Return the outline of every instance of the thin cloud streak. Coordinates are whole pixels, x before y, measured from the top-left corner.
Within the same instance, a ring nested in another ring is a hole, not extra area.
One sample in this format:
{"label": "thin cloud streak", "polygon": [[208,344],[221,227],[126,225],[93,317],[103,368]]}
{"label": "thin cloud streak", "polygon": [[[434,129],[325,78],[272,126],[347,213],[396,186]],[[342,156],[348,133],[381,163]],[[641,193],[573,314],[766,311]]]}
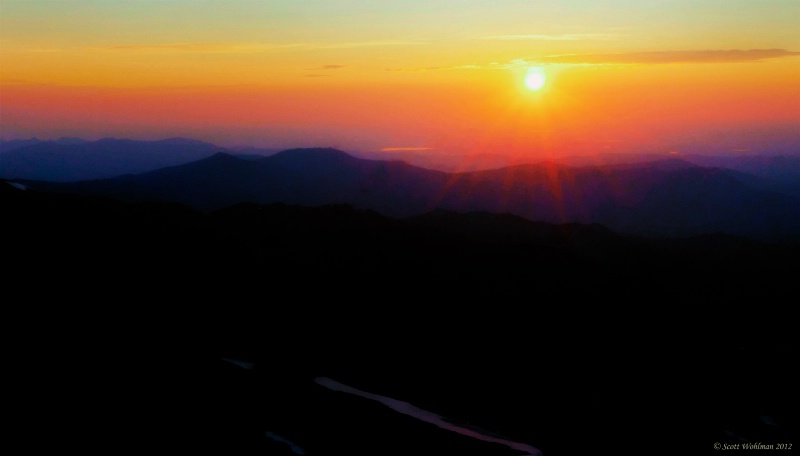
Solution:
{"label": "thin cloud streak", "polygon": [[533,65],[601,65],[686,63],[695,64],[755,62],[770,59],[800,56],[800,52],[778,49],[751,49],[749,50],[714,50],[692,51],[660,51],[606,54],[572,54],[554,55],[522,59],[517,59],[504,63],[493,62],[489,64],[471,64],[443,67],[395,68],[386,68],[385,71],[395,71],[418,72],[440,70],[461,70],[465,69],[486,70],[504,70]]}
{"label": "thin cloud streak", "polygon": [[398,72],[418,72],[433,71],[447,69],[453,69],[458,67],[419,67],[415,68],[386,68],[385,71]]}
{"label": "thin cloud streak", "polygon": [[[175,53],[224,54],[249,54],[292,50],[335,49],[343,49],[363,47],[397,46],[408,45],[418,45],[424,43],[417,41],[367,41],[363,42],[337,43],[208,43],[168,43],[146,44],[132,44],[85,48],[91,51],[147,53],[158,53],[162,54]],[[343,65],[325,65],[323,69],[332,69],[344,67]]]}
{"label": "thin cloud streak", "polygon": [[332,70],[341,69],[346,67],[346,65],[323,65],[318,67],[312,68],[307,68],[306,70],[310,71],[327,70]]}
{"label": "thin cloud streak", "polygon": [[530,34],[508,35],[500,35],[483,37],[484,40],[499,40],[504,41],[525,40],[548,41],[574,41],[598,39],[607,40],[620,38],[622,35],[616,34],[594,33],[586,33],[584,34]]}
{"label": "thin cloud streak", "polygon": [[89,49],[96,51],[121,52],[148,53],[193,53],[222,54],[242,54],[267,52],[301,48],[310,46],[302,43],[288,44],[254,43],[160,43],[162,44],[128,45],[116,45]]}
{"label": "thin cloud streak", "polygon": [[366,41],[364,42],[338,43],[334,43],[322,45],[315,45],[314,48],[319,49],[343,49],[363,47],[399,46],[426,44],[420,41]]}
{"label": "thin cloud streak", "polygon": [[468,64],[453,66],[442,67],[392,68],[385,68],[385,71],[404,72],[418,72],[442,70],[461,70],[465,69],[472,70],[501,70],[521,67],[530,65],[532,63],[524,59],[516,59],[506,63],[492,62],[488,64]]}
{"label": "thin cloud streak", "polygon": [[590,54],[584,55],[578,54],[556,55],[536,58],[531,60],[542,63],[573,64],[655,64],[678,63],[728,63],[760,61],[768,59],[798,56],[800,52],[789,51],[784,49],[752,49],[748,50],[713,50],[691,51],[661,51],[606,54]]}

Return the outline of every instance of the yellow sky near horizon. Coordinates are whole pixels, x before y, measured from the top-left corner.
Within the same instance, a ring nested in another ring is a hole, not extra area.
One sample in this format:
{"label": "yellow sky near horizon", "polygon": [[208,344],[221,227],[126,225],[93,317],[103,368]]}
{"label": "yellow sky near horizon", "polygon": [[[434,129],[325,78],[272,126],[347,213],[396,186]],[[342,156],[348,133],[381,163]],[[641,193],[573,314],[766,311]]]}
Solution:
{"label": "yellow sky near horizon", "polygon": [[[705,127],[738,128],[743,125],[785,125],[800,122],[800,2],[783,0],[635,1],[385,1],[338,0],[324,1],[120,1],[110,0],[78,1],[0,0],[0,133],[3,137],[112,136],[147,137],[189,135],[210,141],[264,145],[339,145],[346,148],[422,147],[459,153],[491,148],[536,155],[565,137],[610,138],[643,141],[650,137]],[[546,85],[538,93],[524,89],[524,75],[534,66],[546,73]]]}

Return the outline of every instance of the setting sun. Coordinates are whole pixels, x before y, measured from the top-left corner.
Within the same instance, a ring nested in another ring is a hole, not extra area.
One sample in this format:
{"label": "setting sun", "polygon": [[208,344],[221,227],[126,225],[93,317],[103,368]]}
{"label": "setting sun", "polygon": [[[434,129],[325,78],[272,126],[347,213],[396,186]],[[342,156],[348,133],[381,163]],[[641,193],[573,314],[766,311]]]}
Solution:
{"label": "setting sun", "polygon": [[544,87],[546,81],[546,77],[544,72],[542,68],[534,67],[529,69],[524,81],[526,88],[532,91],[537,91]]}

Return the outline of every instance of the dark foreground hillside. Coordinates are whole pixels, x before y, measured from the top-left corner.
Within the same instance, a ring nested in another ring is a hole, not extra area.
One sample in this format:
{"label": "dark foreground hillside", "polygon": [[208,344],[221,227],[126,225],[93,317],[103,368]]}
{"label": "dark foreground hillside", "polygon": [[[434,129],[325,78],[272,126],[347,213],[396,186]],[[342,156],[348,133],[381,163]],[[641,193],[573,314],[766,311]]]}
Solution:
{"label": "dark foreground hillside", "polygon": [[3,182],[0,191],[3,228],[4,300],[10,337],[8,365],[19,401],[13,412],[31,447],[80,448],[82,452],[107,453],[129,448],[240,454],[368,454],[523,454],[506,445],[476,440],[400,414],[373,400],[331,390],[314,381],[323,376],[362,391],[410,403],[465,427],[536,447],[545,455],[592,454],[710,454],[714,443],[784,443],[797,430],[796,375],[791,365],[798,352],[789,344],[800,252],[797,245],[764,244],[725,235],[652,241],[620,236],[598,225],[555,225],[530,222],[514,216],[439,211],[408,219],[394,219],[344,206],[237,205],[207,215],[179,205],[122,203],[109,199],[48,194],[15,188]]}

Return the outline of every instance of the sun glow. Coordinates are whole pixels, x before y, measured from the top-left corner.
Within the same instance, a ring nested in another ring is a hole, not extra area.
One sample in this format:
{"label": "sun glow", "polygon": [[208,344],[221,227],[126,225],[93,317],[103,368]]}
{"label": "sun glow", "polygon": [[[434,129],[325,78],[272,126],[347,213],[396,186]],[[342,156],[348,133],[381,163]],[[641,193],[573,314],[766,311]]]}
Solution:
{"label": "sun glow", "polygon": [[543,69],[539,67],[531,67],[528,71],[525,77],[524,81],[526,88],[532,91],[537,91],[543,88],[546,82],[546,77]]}

